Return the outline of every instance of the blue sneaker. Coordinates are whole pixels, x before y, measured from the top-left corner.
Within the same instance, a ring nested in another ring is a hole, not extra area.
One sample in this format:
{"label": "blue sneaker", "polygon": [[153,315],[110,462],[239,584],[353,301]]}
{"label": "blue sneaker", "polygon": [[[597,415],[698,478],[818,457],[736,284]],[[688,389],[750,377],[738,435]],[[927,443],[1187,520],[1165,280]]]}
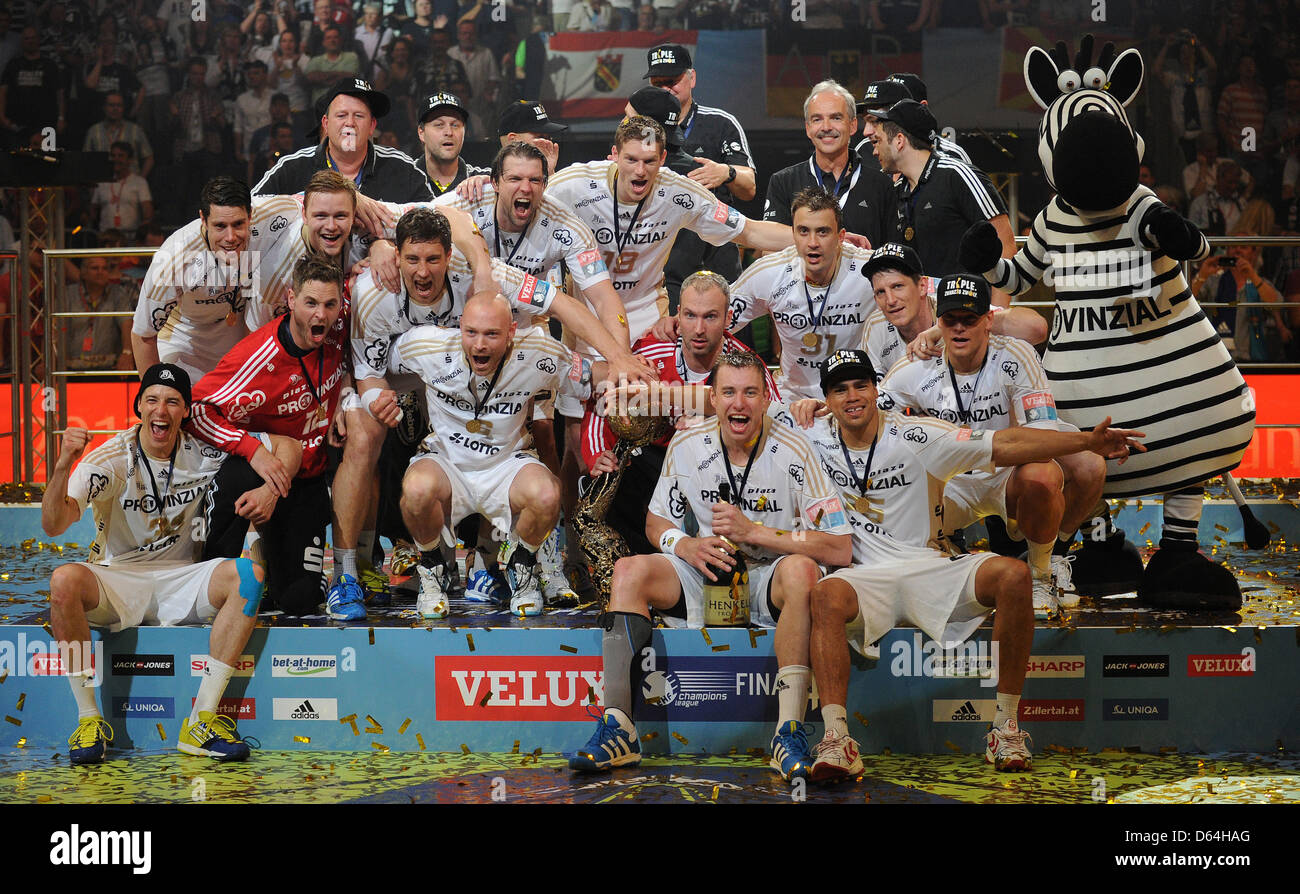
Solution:
{"label": "blue sneaker", "polygon": [[101,717],[80,718],[77,728],[68,739],[70,763],[76,765],[96,764],[102,761],[106,751],[107,742],[113,741],[114,734],[111,726]]}
{"label": "blue sneaker", "polygon": [[587,743],[570,758],[569,765],[572,770],[583,772],[598,772],[618,767],[638,765],[641,759],[641,751],[634,727],[624,728],[612,712],[606,712],[602,716],[588,707],[588,713],[597,719],[597,728]]}
{"label": "blue sneaker", "polygon": [[770,761],[771,769],[778,771],[787,783],[796,778],[808,779],[811,762],[807,734],[808,726],[792,719],[784,724],[773,738],[771,744],[772,757]]}
{"label": "blue sneaker", "polygon": [[350,575],[342,574],[328,591],[326,603],[327,614],[331,619],[349,621],[365,619],[364,593],[358,581]]}
{"label": "blue sneaker", "polygon": [[495,573],[485,570],[479,570],[470,575],[465,592],[464,599],[469,602],[500,604],[506,602],[509,597],[509,590],[508,585],[499,570]]}
{"label": "blue sneaker", "polygon": [[188,718],[183,719],[181,732],[178,741],[178,750],[187,754],[212,757],[220,761],[243,761],[249,757],[250,748],[238,733],[235,722],[228,716],[211,712],[199,712],[199,719],[192,724]]}

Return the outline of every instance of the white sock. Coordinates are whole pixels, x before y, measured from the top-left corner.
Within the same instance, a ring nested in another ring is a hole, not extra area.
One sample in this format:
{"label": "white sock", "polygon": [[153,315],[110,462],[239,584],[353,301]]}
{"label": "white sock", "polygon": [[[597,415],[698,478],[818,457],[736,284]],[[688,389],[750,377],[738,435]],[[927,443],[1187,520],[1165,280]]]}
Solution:
{"label": "white sock", "polygon": [[190,717],[191,724],[198,721],[200,712],[206,711],[215,713],[220,699],[235,668],[218,660],[211,656],[207,656],[206,669]]}
{"label": "white sock", "polygon": [[346,574],[356,579],[358,575],[357,568],[357,549],[351,549],[335,548],[333,551],[336,564],[335,572],[337,581],[339,576]]}
{"label": "white sock", "polygon": [[526,541],[522,537],[518,537],[518,544],[530,553],[536,555],[540,547],[540,544],[532,544]]}
{"label": "white sock", "polygon": [[1050,562],[1052,549],[1055,545],[1055,541],[1041,542],[1027,540],[1028,548],[1028,562],[1033,577],[1037,579],[1049,579],[1051,575],[1051,567]]}
{"label": "white sock", "polygon": [[102,717],[102,713],[96,703],[95,690],[89,684],[95,671],[88,669],[67,674],[67,678],[77,705],[79,719]]}
{"label": "white sock", "polygon": [[438,549],[441,543],[441,539],[438,538],[434,541],[426,543],[415,540],[414,544],[419,552],[424,553]]}
{"label": "white sock", "polygon": [[1016,720],[1021,695],[999,692],[997,693],[994,726],[1002,726],[1007,720]]}
{"label": "white sock", "polygon": [[369,567],[373,564],[373,557],[376,538],[376,530],[363,530],[358,537],[356,547],[356,554],[361,557],[362,563]]}
{"label": "white sock", "polygon": [[823,704],[822,709],[822,716],[827,734],[833,731],[838,735],[843,737],[848,735],[846,708],[842,705]]}
{"label": "white sock", "polygon": [[775,681],[775,687],[778,697],[778,718],[777,733],[791,720],[802,723],[808,701],[811,668],[800,665],[788,665],[778,669]]}

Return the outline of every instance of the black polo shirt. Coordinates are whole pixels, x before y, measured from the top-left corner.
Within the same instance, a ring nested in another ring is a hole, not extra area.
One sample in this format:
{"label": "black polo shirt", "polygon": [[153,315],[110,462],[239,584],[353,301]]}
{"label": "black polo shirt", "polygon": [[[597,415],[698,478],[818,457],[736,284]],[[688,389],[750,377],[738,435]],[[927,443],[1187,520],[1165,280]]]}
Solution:
{"label": "black polo shirt", "polygon": [[931,152],[914,190],[903,176],[894,184],[898,194],[895,239],[915,248],[927,275],[934,277],[963,272],[959,262],[959,249],[962,236],[973,223],[1007,214],[1007,208],[1000,194],[976,169],[960,161]]}
{"label": "black polo shirt", "polygon": [[[399,203],[419,201],[431,201],[434,196],[427,177],[415,160],[399,150],[376,145],[372,142],[363,165],[358,190],[364,195],[377,200]],[[331,167],[327,159],[326,142],[322,141],[319,145],[302,149],[285,156],[267,172],[252,190],[253,195],[297,194],[303,191],[311,178],[317,171]]]}
{"label": "black polo shirt", "polygon": [[846,230],[866,237],[874,247],[880,245],[892,238],[896,219],[896,195],[889,177],[876,166],[865,163],[855,150],[850,149],[848,164],[838,180],[827,171],[819,169],[814,156],[774,173],[768,181],[763,219],[790,225],[792,221],[790,205],[796,193],[807,187],[821,186],[837,198],[843,213],[844,226]]}
{"label": "black polo shirt", "polygon": [[469,176],[484,175],[490,175],[490,169],[469,164],[462,157],[458,158],[458,166],[456,175],[450,183],[442,185],[429,176],[422,156],[418,162],[420,169],[425,175],[434,196],[438,197],[453,190]]}

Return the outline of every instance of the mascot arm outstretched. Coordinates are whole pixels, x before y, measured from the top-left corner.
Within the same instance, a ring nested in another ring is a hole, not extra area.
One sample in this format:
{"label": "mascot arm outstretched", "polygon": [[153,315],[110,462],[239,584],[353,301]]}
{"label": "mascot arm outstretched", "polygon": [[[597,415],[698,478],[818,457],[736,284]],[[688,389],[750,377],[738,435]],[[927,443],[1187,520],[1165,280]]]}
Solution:
{"label": "mascot arm outstretched", "polygon": [[1133,210],[1140,214],[1136,240],[1150,251],[1158,251],[1178,261],[1201,260],[1209,255],[1210,247],[1207,240],[1196,225],[1154,197],[1149,197]]}

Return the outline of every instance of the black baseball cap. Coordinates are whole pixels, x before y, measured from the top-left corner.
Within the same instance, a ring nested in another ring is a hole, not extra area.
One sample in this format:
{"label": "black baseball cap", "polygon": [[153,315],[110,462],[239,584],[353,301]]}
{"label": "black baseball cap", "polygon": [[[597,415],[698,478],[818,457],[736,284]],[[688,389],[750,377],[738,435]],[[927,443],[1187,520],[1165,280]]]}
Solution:
{"label": "black baseball cap", "polygon": [[924,82],[918,75],[908,72],[892,73],[888,79],[900,83],[908,90],[911,98],[919,102],[926,102],[928,98],[928,91]]}
{"label": "black baseball cap", "polygon": [[568,126],[551,121],[542,103],[537,100],[518,100],[507,106],[501,113],[498,124],[498,136],[504,136],[510,133],[559,134],[568,131]]}
{"label": "black baseball cap", "polygon": [[938,127],[937,121],[931,112],[917,101],[910,99],[903,99],[885,110],[880,110],[873,113],[879,120],[893,121],[905,132],[928,143],[933,143],[937,136]]}
{"label": "black baseball cap", "polygon": [[191,383],[188,373],[182,368],[176,365],[167,363],[157,363],[147,369],[141,379],[141,383],[134,402],[135,415],[140,416],[140,400],[146,390],[152,386],[161,384],[176,389],[182,396],[188,410],[192,402]]}
{"label": "black baseball cap", "polygon": [[366,103],[374,117],[381,118],[388,114],[391,103],[385,94],[374,89],[368,80],[360,78],[346,78],[339,81],[323,96],[321,102],[317,106],[325,115],[333,99],[340,95],[347,95],[357,97]]}
{"label": "black baseball cap", "polygon": [[936,287],[936,318],[950,311],[963,310],[979,315],[988,314],[991,304],[991,288],[983,277],[963,273],[947,275],[941,278]]}
{"label": "black baseball cap", "polygon": [[874,251],[871,257],[862,268],[862,275],[868,279],[876,272],[882,269],[899,269],[917,276],[924,275],[923,267],[918,255],[912,247],[903,244],[890,242],[882,245]]}
{"label": "black baseball cap", "polygon": [[467,122],[469,115],[467,108],[461,100],[453,94],[448,92],[438,92],[427,97],[418,122],[422,124],[434,117],[450,112],[460,117],[463,122]]}
{"label": "black baseball cap", "polygon": [[860,350],[840,350],[833,353],[819,364],[820,380],[823,393],[828,393],[831,388],[840,382],[852,379],[870,379],[874,384],[877,380],[877,374],[871,363],[867,352]]}
{"label": "black baseball cap", "polygon": [[672,92],[661,87],[647,86],[636,91],[630,96],[628,101],[636,113],[653,119],[665,128],[666,140],[670,146],[680,146],[685,142],[679,128],[680,114],[680,102]]}
{"label": "black baseball cap", "polygon": [[688,50],[680,44],[670,43],[658,45],[647,51],[647,59],[648,71],[643,75],[643,79],[655,77],[675,77],[693,67],[692,59]]}
{"label": "black baseball cap", "polygon": [[859,114],[878,109],[886,109],[901,100],[914,98],[903,83],[895,80],[883,80],[869,83],[862,99],[856,103],[856,108]]}

